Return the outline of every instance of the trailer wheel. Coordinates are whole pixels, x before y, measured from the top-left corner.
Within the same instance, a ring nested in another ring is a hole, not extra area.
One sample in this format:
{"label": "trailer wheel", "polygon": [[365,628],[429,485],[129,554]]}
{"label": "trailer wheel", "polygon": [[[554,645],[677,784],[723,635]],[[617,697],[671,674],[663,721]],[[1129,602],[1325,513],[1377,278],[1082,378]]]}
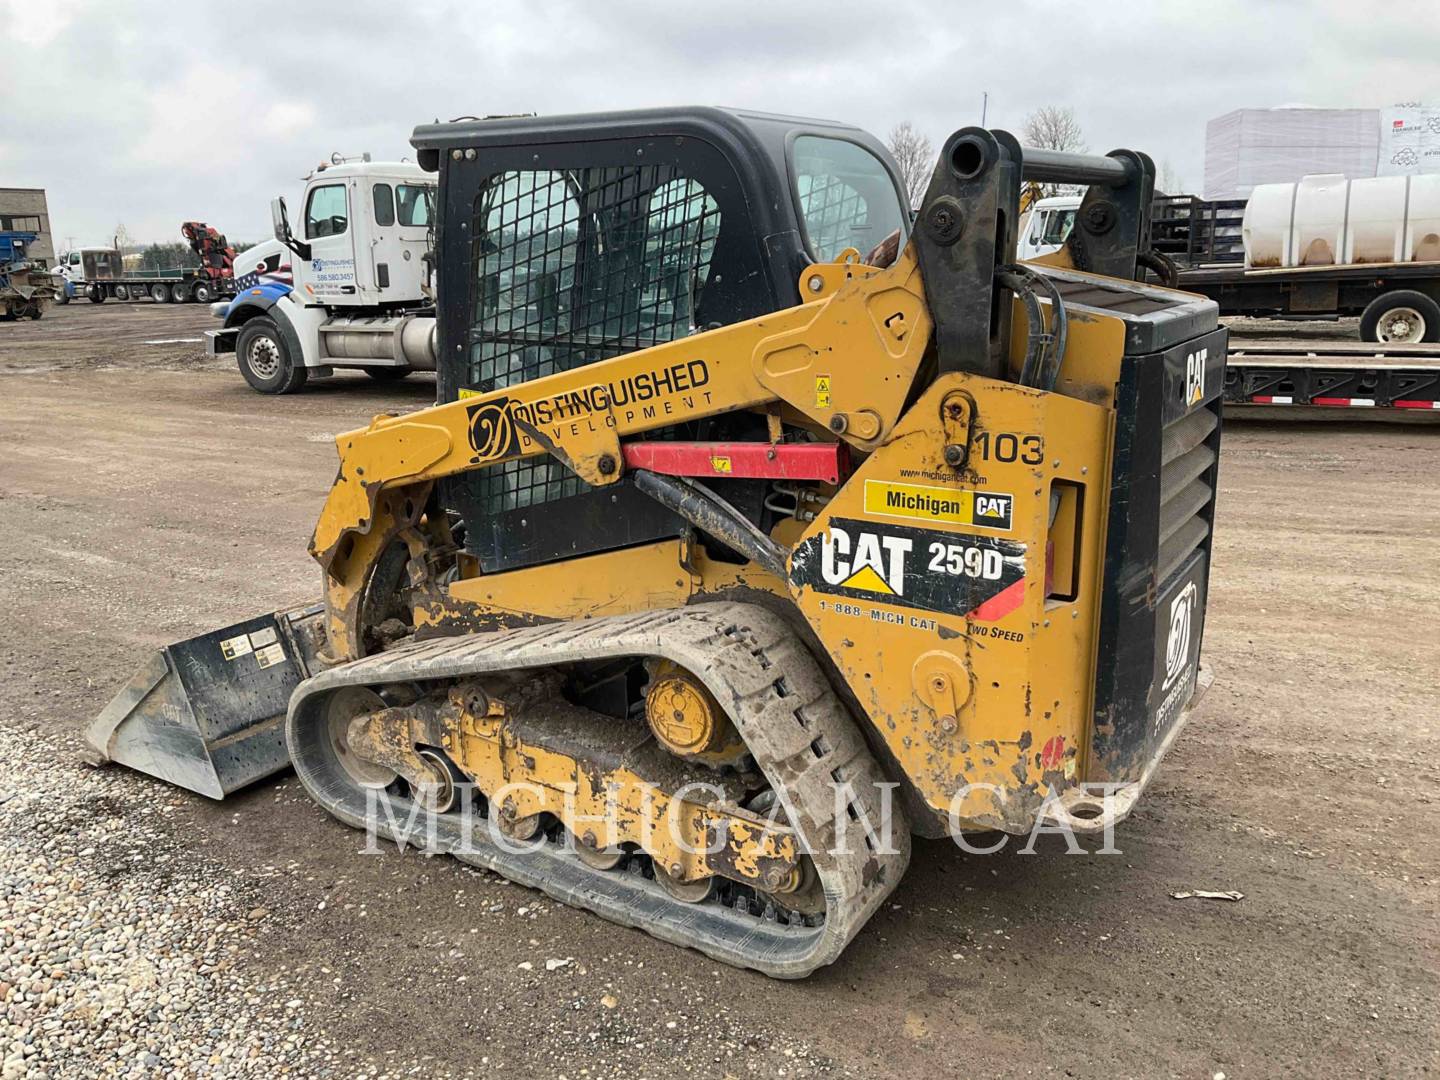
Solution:
{"label": "trailer wheel", "polygon": [[208,303],[212,298],[212,292],[208,284],[201,282],[197,282],[194,286],[192,293],[193,300],[198,303]]}
{"label": "trailer wheel", "polygon": [[169,294],[169,298],[172,302],[179,303],[186,303],[189,299],[189,291],[184,283],[175,283],[170,287]]}
{"label": "trailer wheel", "polygon": [[165,303],[171,301],[171,292],[170,287],[161,282],[156,282],[149,287],[149,294],[156,303]]}
{"label": "trailer wheel", "polygon": [[276,324],[266,317],[255,317],[244,324],[237,337],[236,352],[239,369],[246,380],[256,391],[267,394],[284,394],[296,391],[305,385],[308,373],[305,367],[294,362]]}
{"label": "trailer wheel", "polygon": [[1383,343],[1412,343],[1440,341],[1440,304],[1423,293],[1407,290],[1398,290],[1383,294],[1368,305],[1361,317],[1360,334],[1362,340]]}
{"label": "trailer wheel", "polygon": [[128,286],[121,284],[115,286],[113,290],[113,297],[118,301],[124,302],[130,300],[130,291]]}
{"label": "trailer wheel", "polygon": [[362,368],[368,376],[379,382],[393,382],[401,380],[410,375],[414,369],[407,367],[367,367]]}

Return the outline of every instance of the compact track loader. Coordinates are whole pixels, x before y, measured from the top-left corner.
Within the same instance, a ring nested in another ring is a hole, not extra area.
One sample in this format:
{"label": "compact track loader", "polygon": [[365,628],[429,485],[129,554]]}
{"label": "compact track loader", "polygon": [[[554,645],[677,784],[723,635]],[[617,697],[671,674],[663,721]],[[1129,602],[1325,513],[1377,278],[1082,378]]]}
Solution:
{"label": "compact track loader", "polygon": [[[905,873],[911,838],[1056,827],[1098,832],[1125,817],[1184,722],[1197,689],[1212,529],[1225,343],[1214,302],[1136,280],[1147,255],[1153,164],[1130,150],[1099,157],[1025,150],[1007,133],[967,127],[947,139],[914,221],[890,157],[874,138],[849,126],[710,108],[424,125],[413,136],[422,166],[438,173],[437,405],[405,416],[384,415],[336,439],[341,464],[309,546],[323,570],[324,603],[259,618],[165,648],[124,689],[88,732],[96,753],[217,798],[291,763],[313,798],[346,824],[445,852],[652,935],[776,977],[801,977],[834,959]],[[1025,180],[1088,186],[1069,246],[1039,263],[1014,262],[1018,203]]]}

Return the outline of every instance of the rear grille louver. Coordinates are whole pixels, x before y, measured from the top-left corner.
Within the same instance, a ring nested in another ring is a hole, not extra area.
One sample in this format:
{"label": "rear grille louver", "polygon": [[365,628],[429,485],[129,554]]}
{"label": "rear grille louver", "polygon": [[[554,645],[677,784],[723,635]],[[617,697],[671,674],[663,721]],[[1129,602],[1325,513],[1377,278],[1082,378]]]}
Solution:
{"label": "rear grille louver", "polygon": [[1156,564],[1156,583],[1163,584],[1205,540],[1209,533],[1209,508],[1215,496],[1211,483],[1217,456],[1213,442],[1220,426],[1214,405],[1192,412],[1164,428],[1162,436],[1160,487],[1159,548]]}

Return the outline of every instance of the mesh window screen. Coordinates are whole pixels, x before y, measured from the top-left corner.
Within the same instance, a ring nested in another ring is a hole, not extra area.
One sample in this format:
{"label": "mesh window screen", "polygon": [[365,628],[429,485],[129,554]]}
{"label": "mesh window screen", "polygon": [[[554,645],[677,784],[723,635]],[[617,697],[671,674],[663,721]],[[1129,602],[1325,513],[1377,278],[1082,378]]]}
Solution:
{"label": "mesh window screen", "polygon": [[821,259],[834,259],[860,235],[867,232],[867,202],[857,189],[834,175],[818,174],[798,177],[798,186],[801,204],[811,242]]}
{"label": "mesh window screen", "polygon": [[[667,165],[501,173],[488,179],[474,201],[472,224],[472,306],[467,341],[467,386],[485,393],[672,340],[692,332],[697,295],[705,283],[720,226],[719,208],[699,183]],[[511,510],[576,494],[587,487],[565,467],[546,457],[487,468],[476,475],[473,490],[487,513]]]}

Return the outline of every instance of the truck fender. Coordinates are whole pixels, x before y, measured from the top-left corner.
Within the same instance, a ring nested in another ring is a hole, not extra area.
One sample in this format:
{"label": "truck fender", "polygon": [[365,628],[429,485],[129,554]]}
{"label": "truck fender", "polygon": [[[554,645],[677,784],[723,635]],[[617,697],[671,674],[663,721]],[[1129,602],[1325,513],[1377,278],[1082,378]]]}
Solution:
{"label": "truck fender", "polygon": [[271,319],[278,328],[293,362],[304,366],[307,360],[300,336],[285,309],[288,305],[278,303],[286,294],[275,295],[268,289],[262,288],[250,291],[233,301],[224,319],[224,328],[237,330],[253,318],[264,315]]}

